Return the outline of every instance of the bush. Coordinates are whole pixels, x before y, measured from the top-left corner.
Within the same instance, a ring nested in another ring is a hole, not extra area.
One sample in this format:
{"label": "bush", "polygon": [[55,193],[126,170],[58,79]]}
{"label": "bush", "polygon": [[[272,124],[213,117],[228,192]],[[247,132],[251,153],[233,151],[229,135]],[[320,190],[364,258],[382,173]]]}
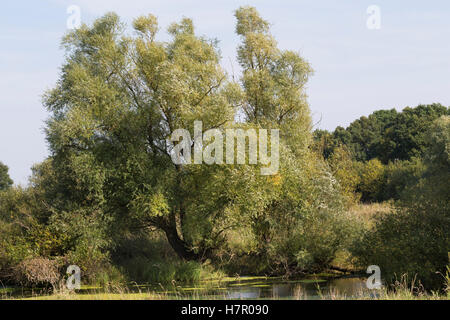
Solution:
{"label": "bush", "polygon": [[379,265],[388,283],[404,275],[412,279],[416,277],[427,289],[442,288],[442,276],[446,271],[448,263],[448,253],[450,249],[450,196],[449,192],[450,170],[450,117],[443,117],[436,122],[427,134],[428,151],[423,159],[425,170],[415,186],[410,188],[402,194],[402,199],[396,205],[397,209],[395,214],[383,215],[377,218],[375,228],[365,232],[361,239],[354,244],[353,252],[363,267],[373,264]]}
{"label": "bush", "polygon": [[346,146],[340,146],[336,148],[328,160],[333,175],[337,180],[340,186],[341,191],[345,198],[348,206],[358,202],[361,195],[356,192],[357,187],[360,182],[360,177],[357,169],[357,165],[352,159],[351,153]]}
{"label": "bush", "polygon": [[14,277],[17,282],[24,286],[30,287],[39,286],[49,286],[55,287],[61,278],[60,274],[58,270],[58,264],[53,260],[41,257],[37,257],[35,258],[25,259],[17,265],[14,269]]}
{"label": "bush", "polygon": [[174,281],[186,283],[192,283],[200,281],[202,279],[214,277],[220,275],[209,265],[200,263],[195,261],[185,261],[180,259],[173,250],[162,233],[156,232],[148,234],[144,232],[138,232],[121,239],[112,254],[112,261],[122,272],[129,282],[170,284]]}
{"label": "bush", "polygon": [[412,279],[416,277],[426,288],[435,289],[442,286],[442,276],[437,272],[444,273],[448,262],[447,252],[450,247],[448,232],[450,228],[450,220],[439,213],[431,212],[414,212],[403,210],[394,213],[378,216],[374,230],[368,231],[352,250],[353,254],[359,258],[359,264],[364,268],[370,265],[378,265],[381,269],[382,275],[387,283],[393,283],[405,275]]}
{"label": "bush", "polygon": [[156,260],[151,260],[143,256],[139,256],[126,261],[121,265],[129,281],[138,283],[167,284],[173,283],[174,281],[184,283],[194,283],[206,278],[211,278],[214,273],[211,269],[198,262],[192,261],[183,261],[178,259],[166,261]]}
{"label": "bush", "polygon": [[361,200],[365,202],[370,202],[377,201],[381,198],[384,176],[384,165],[377,159],[373,159],[363,163],[359,163],[360,182],[357,189],[361,194]]}
{"label": "bush", "polygon": [[351,231],[347,222],[344,212],[344,200],[339,191],[339,184],[330,172],[319,164],[311,176],[301,177],[305,180],[299,179],[301,184],[298,193],[293,198],[281,199],[280,211],[270,215],[270,223],[271,231],[267,247],[267,256],[271,270],[276,273],[285,272],[316,272],[326,269],[334,258],[339,249],[344,247]]}
{"label": "bush", "polygon": [[389,163],[385,168],[383,185],[379,200],[385,201],[391,199],[398,200],[405,196],[409,191],[419,180],[423,174],[424,170],[424,166],[422,160],[418,158],[414,158],[411,160],[400,160]]}

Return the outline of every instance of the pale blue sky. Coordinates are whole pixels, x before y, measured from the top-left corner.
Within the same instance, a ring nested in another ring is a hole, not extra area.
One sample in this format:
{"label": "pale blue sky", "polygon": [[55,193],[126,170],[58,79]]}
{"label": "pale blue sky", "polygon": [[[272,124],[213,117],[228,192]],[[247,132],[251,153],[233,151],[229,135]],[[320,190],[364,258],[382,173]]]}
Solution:
{"label": "pale blue sky", "polygon": [[[450,2],[443,0],[426,1],[362,0],[333,1],[271,0],[240,1],[236,0],[126,0],[58,0],[22,1],[1,2],[0,10],[0,160],[10,167],[10,174],[16,183],[26,184],[32,164],[42,161],[48,154],[47,147],[42,129],[47,115],[41,104],[41,94],[55,84],[64,55],[59,47],[60,39],[66,31],[67,6],[78,5],[81,10],[81,21],[87,23],[108,11],[116,11],[128,24],[135,16],[151,13],[158,15],[163,32],[168,24],[185,16],[193,18],[199,34],[219,38],[223,56],[222,64],[228,71],[238,73],[239,68],[235,60],[235,49],[240,40],[234,33],[234,22],[233,11],[242,5],[254,5],[273,25],[273,33],[279,42],[280,47],[299,51],[313,66],[315,73],[308,86],[309,101],[317,127],[331,130],[340,125],[345,126],[355,119],[379,109],[395,108],[399,110],[406,106],[437,102],[450,106]],[[369,5],[378,5],[381,10],[381,30],[369,30],[366,25],[367,15],[366,11]],[[161,38],[166,37],[162,31]]]}

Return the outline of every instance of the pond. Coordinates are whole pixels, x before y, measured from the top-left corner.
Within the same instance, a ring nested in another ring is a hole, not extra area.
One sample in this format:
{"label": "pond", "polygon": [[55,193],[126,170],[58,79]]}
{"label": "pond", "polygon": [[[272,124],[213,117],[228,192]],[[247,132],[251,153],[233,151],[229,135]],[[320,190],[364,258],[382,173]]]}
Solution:
{"label": "pond", "polygon": [[268,279],[264,279],[258,282],[249,283],[245,280],[237,283],[233,283],[229,285],[226,291],[226,298],[231,299],[259,299],[263,298],[290,299],[317,299],[326,298],[331,294],[339,293],[339,295],[350,298],[359,294],[366,289],[365,278],[353,278],[326,279],[302,279],[296,280]]}
{"label": "pond", "polygon": [[[228,281],[217,288],[206,285],[202,290],[200,297],[205,295],[223,299],[318,299],[329,298],[330,295],[337,294],[342,297],[350,298],[358,296],[362,294],[370,294],[366,288],[366,279],[357,277],[334,278],[330,279],[322,278],[294,279],[248,277],[244,277]],[[178,296],[181,292],[185,293],[188,289],[200,292],[199,287],[193,288],[180,287],[176,292]]]}
{"label": "pond", "polygon": [[[350,299],[364,295],[374,296],[373,291],[366,290],[366,279],[359,277],[348,277],[332,278],[320,277],[301,279],[285,279],[277,277],[238,277],[204,281],[194,285],[183,285],[174,283],[169,285],[145,285],[131,284],[125,290],[121,288],[121,295],[134,294],[138,293],[144,295],[148,293],[156,294],[163,299],[306,299],[310,300],[317,299],[328,299],[338,296],[342,298]],[[37,289],[32,290],[20,288],[0,288],[0,298],[15,298],[34,297],[48,294],[48,292]],[[92,287],[84,286],[81,290],[77,290],[78,295],[85,295],[100,294],[107,291],[99,287]]]}

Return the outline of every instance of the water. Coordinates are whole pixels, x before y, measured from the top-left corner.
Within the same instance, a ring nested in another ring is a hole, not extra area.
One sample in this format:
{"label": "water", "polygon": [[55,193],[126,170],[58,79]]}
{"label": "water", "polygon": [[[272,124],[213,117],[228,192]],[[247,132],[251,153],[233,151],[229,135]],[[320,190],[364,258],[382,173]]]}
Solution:
{"label": "water", "polygon": [[233,279],[229,278],[225,280],[216,283],[206,282],[196,286],[174,286],[160,287],[160,290],[156,290],[169,296],[173,295],[179,298],[208,298],[231,299],[324,299],[328,299],[337,294],[348,299],[359,297],[363,294],[368,295],[373,295],[373,292],[368,291],[366,287],[366,279],[357,277],[346,277],[330,279],[316,279],[310,278],[306,279],[288,280],[280,278],[250,277],[244,277]]}
{"label": "water", "polygon": [[268,280],[264,280],[259,284],[254,285],[252,284],[247,285],[245,281],[238,287],[232,288],[227,290],[226,297],[232,299],[255,299],[268,298],[291,299],[314,299],[327,298],[332,293],[338,293],[349,298],[356,296],[366,289],[365,283],[365,279],[357,278],[339,278],[341,279],[321,280],[296,280],[286,281],[278,280],[274,281]]}
{"label": "water", "polygon": [[[367,290],[365,285],[366,279],[355,277],[351,277],[328,279],[313,278],[303,279],[291,279],[256,277],[241,277],[239,278],[228,278],[219,280],[205,281],[195,285],[183,285],[175,284],[163,286],[161,285],[131,285],[125,292],[135,293],[139,292],[142,293],[151,292],[161,294],[168,299],[172,298],[215,299],[314,299],[332,298],[336,295],[349,299],[362,296],[360,294],[373,295],[373,293]],[[28,297],[42,295],[49,295],[48,291],[31,290],[20,288],[0,288],[0,298],[6,294],[10,297]],[[85,287],[76,292],[80,294],[102,293],[104,290],[100,288]]]}

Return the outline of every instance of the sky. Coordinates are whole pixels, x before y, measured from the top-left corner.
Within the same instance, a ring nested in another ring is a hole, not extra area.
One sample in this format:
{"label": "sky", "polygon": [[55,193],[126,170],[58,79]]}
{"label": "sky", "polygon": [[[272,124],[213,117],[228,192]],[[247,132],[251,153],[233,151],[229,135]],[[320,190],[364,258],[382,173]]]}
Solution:
{"label": "sky", "polygon": [[[9,166],[10,175],[16,184],[26,185],[32,165],[45,159],[49,154],[44,132],[45,120],[49,116],[42,104],[42,94],[56,84],[65,55],[60,46],[61,37],[68,31],[67,22],[71,15],[67,10],[72,5],[79,6],[81,22],[88,24],[107,12],[115,11],[129,26],[135,17],[152,13],[158,17],[161,29],[159,40],[167,39],[166,27],[184,17],[193,18],[197,34],[218,39],[223,58],[222,65],[230,73],[239,74],[239,66],[236,60],[236,49],[240,40],[234,32],[235,25],[234,10],[244,5],[254,5],[263,17],[272,23],[272,33],[277,40],[280,48],[298,51],[312,66],[315,72],[308,84],[307,91],[315,128],[334,130],[336,126],[346,126],[355,119],[380,109],[401,108],[437,102],[450,106],[450,1],[442,0],[419,1],[381,0],[347,0],[343,1],[327,0],[256,0],[252,1],[224,0],[57,0],[23,1],[17,0],[0,3],[0,161]],[[379,9],[379,15],[367,9],[373,4]]]}

